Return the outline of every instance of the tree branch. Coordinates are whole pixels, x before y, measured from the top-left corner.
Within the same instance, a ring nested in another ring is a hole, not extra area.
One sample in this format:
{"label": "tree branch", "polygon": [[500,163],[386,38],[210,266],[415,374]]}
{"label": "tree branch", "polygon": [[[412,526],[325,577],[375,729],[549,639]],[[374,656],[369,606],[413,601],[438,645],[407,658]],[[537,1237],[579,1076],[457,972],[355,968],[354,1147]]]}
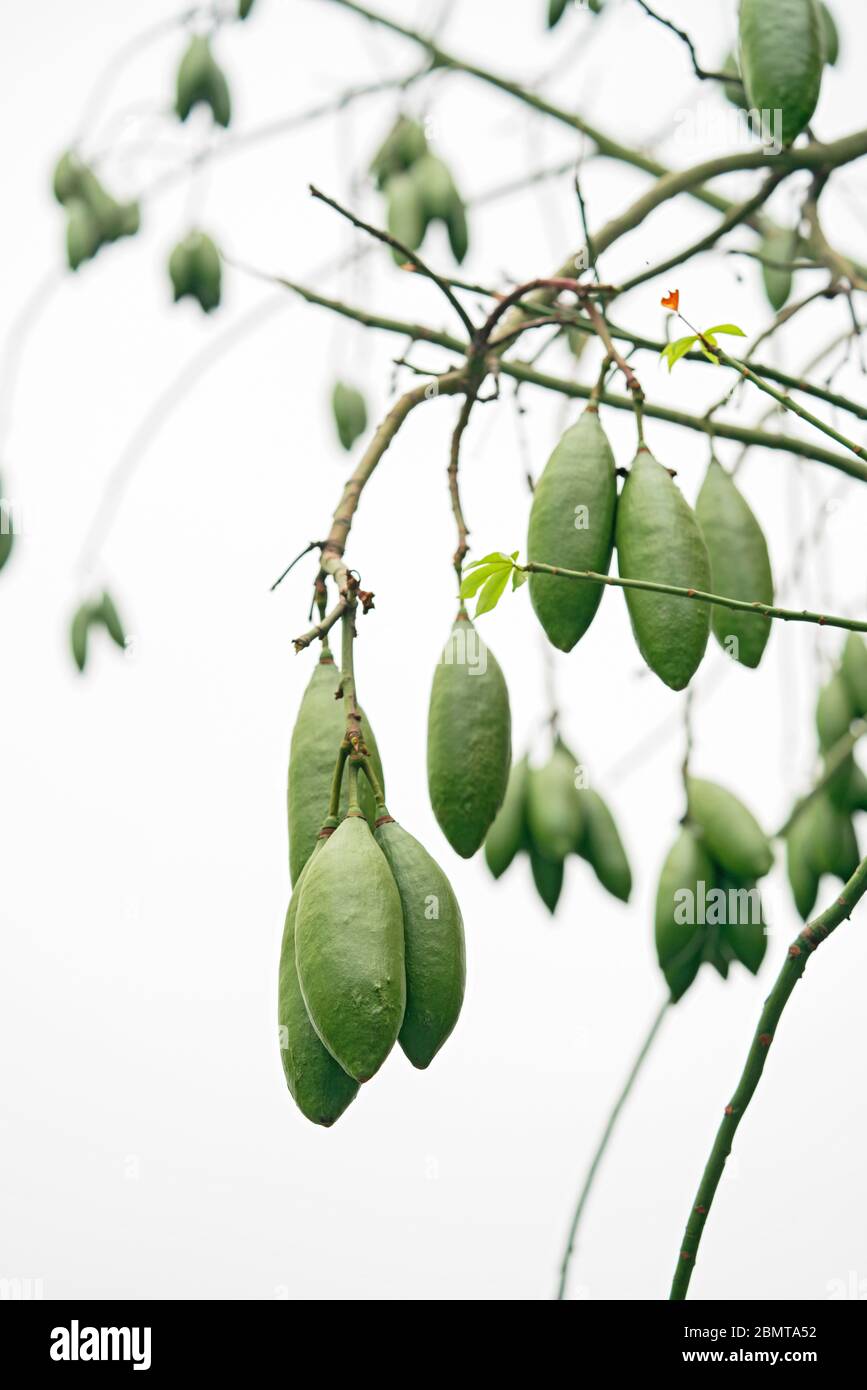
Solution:
{"label": "tree branch", "polygon": [[726,1107],[688,1219],[671,1288],[670,1299],[679,1302],[686,1298],[704,1229],[736,1132],[762,1076],[769,1051],[786,1005],[812,954],[843,920],[847,920],[867,888],[867,859],[864,859],[844,887],[836,902],[803,928],[789,949],[781,970],[763,1008],[740,1081],[730,1102]]}

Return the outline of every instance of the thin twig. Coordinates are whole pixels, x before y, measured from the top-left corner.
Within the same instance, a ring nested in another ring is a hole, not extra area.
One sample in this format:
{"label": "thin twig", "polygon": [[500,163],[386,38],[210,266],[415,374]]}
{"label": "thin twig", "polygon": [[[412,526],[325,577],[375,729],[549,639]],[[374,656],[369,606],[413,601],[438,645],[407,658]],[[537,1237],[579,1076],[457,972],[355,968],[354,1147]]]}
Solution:
{"label": "thin twig", "polygon": [[732,85],[743,86],[742,80],[735,74],[704,69],[699,63],[695,46],[688,33],[680,28],[671,21],[659,15],[643,0],[636,0],[640,6],[649,17],[672,32],[687,46],[695,75],[702,80],[712,80]]}

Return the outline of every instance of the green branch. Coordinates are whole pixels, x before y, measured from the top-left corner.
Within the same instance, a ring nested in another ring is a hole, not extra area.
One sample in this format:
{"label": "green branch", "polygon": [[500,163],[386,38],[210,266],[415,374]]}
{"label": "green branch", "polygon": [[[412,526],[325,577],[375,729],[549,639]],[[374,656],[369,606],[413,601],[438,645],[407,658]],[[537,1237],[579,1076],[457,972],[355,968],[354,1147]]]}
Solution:
{"label": "green branch", "polygon": [[867,888],[867,859],[865,859],[844,887],[836,902],[803,928],[791,946],[775,983],[765,1002],[738,1086],[725,1110],[687,1222],[670,1294],[670,1300],[680,1301],[686,1298],[701,1239],[716,1191],[737,1130],[761,1078],[769,1051],[786,1005],[813,952],[848,917]]}
{"label": "green branch", "polygon": [[799,611],[774,606],[759,602],[748,602],[687,588],[649,581],[602,574],[591,571],[576,571],[537,562],[529,562],[523,565],[515,564],[513,568],[528,573],[540,573],[581,581],[672,595],[725,608],[762,614],[770,619],[804,622],[867,633],[867,621],[831,616],[805,610]]}

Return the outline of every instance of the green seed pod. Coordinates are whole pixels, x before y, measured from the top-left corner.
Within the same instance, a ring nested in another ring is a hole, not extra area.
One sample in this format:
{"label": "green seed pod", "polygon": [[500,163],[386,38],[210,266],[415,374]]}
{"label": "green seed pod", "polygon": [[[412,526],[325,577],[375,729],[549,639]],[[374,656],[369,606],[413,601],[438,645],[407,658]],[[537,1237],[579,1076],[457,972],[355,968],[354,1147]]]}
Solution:
{"label": "green seed pod", "polygon": [[615,821],[606,803],[594,789],[586,788],[579,793],[584,823],[583,833],[575,846],[576,852],[590,864],[598,880],[608,892],[624,902],[628,901],[631,894],[632,878],[629,862]]}
{"label": "green seed pod", "polygon": [[498,662],[480,638],[463,608],[459,613],[434,675],[428,715],[428,782],[431,805],[440,826],[456,853],[468,859],[479,849],[504,799],[509,775],[511,752],[511,727],[508,690]]}
{"label": "green seed pod", "polygon": [[567,8],[568,0],[548,0],[548,9],[547,26],[549,30],[553,29],[559,22],[562,18]]}
{"label": "green seed pod", "polygon": [[463,263],[469,248],[469,230],[465,207],[462,201],[457,199],[453,202],[446,221],[446,225],[449,244],[453,257],[459,265]]}
{"label": "green seed pod", "polygon": [[[616,541],[620,576],[708,591],[710,587],[710,563],[707,547],[694,514],[667,471],[643,446],[636,455],[617,508]],[[626,601],[639,650],[647,665],[670,687],[678,691],[687,685],[704,656],[710,625],[709,605],[678,596],[626,589]]]}
{"label": "green seed pod", "polygon": [[426,1069],[455,1027],[463,1001],[466,972],[464,930],[460,909],[447,877],[421,844],[391,818],[379,822],[374,834],[397,884],[403,915],[406,992],[406,1008],[398,1039],[402,1049],[414,1067]]}
{"label": "green seed pod", "polygon": [[[708,548],[711,570],[711,589],[715,594],[744,601],[773,604],[774,588],[766,541],[758,522],[729,473],[716,460],[711,460],[696,505],[696,515]],[[722,648],[737,661],[751,668],[758,666],[770,634],[770,620],[763,615],[712,606],[711,621],[713,632]]]}
{"label": "green seed pod", "polygon": [[442,159],[428,151],[413,164],[411,172],[419,194],[426,221],[437,220],[447,221],[454,203],[459,197],[450,171]]}
{"label": "green seed pod", "polygon": [[860,860],[857,838],[849,814],[840,808],[823,792],[812,798],[794,824],[804,821],[800,829],[806,849],[809,864],[817,875],[828,873],[844,882],[854,873]]}
{"label": "green seed pod", "polygon": [[576,361],[580,361],[592,335],[574,326],[568,326],[565,330],[565,338],[572,356]]}
{"label": "green seed pod", "polygon": [[74,199],[81,198],[82,175],[85,167],[75,151],[66,151],[59,159],[54,171],[52,187],[55,198],[62,206]]}
{"label": "green seed pod", "polygon": [[406,116],[401,116],[392,128],[371,161],[370,171],[380,189],[384,188],[389,179],[394,175],[409,170],[427,151],[427,142],[424,130],[420,123]]}
{"label": "green seed pod", "polygon": [[852,709],[859,718],[867,718],[867,647],[860,636],[853,632],[847,638],[843,651],[841,669],[841,674],[847,688]]}
{"label": "green seed pod", "polygon": [[564,862],[550,860],[540,853],[532,841],[529,847],[529,854],[532,876],[539,895],[551,914],[554,914],[562,890],[564,877]]}
{"label": "green seed pod", "polygon": [[803,921],[807,921],[815,905],[818,894],[820,874],[812,865],[812,835],[809,818],[803,813],[795,819],[786,836],[787,872],[796,907]]}
{"label": "green seed pod", "polygon": [[853,759],[851,774],[848,787],[848,803],[847,808],[850,812],[861,811],[867,811],[867,777],[861,768]]}
{"label": "green seed pod", "polygon": [[339,381],[335,384],[332,394],[332,411],[340,443],[345,450],[351,450],[355,442],[367,429],[367,411],[364,398],[360,391],[348,384]]}
{"label": "green seed pod", "polygon": [[73,616],[70,631],[70,642],[74,661],[79,671],[83,673],[87,659],[88,637],[93,618],[93,612],[92,607],[88,602],[80,606]]}
{"label": "green seed pod", "polygon": [[575,785],[576,759],[559,739],[549,761],[539,769],[531,769],[527,783],[526,814],[529,835],[538,852],[545,858],[554,862],[563,862],[582,838],[584,823],[581,796]]}
{"label": "green seed pod", "polygon": [[[426,229],[424,210],[416,183],[409,173],[398,173],[389,178],[385,188],[387,203],[387,227],[390,234],[406,248],[416,250],[421,245]],[[404,264],[406,258],[396,247],[391,254],[398,265]]]}
{"label": "green seed pod", "polygon": [[242,21],[247,19],[253,7],[255,0],[239,0],[238,18]]}
{"label": "green seed pod", "polygon": [[743,882],[761,878],[770,871],[773,863],[773,852],[770,842],[747,807],[729,791],[713,782],[691,777],[688,781],[689,815],[704,836],[708,851],[716,862],[733,877]]}
{"label": "green seed pod", "polygon": [[[749,110],[749,105],[742,80],[723,83],[723,91],[728,101],[734,106],[741,110]],[[740,75],[736,52],[730,49],[721,66],[720,71],[739,79]]]}
{"label": "green seed pod", "polygon": [[93,611],[93,617],[103,624],[114,642],[123,650],[126,646],[126,636],[115,605],[108,593],[104,592],[100,603]]}
{"label": "green seed pod", "polygon": [[209,105],[215,122],[224,127],[229,125],[231,114],[231,104],[228,86],[225,76],[213,57],[208,38],[201,34],[192,38],[182,60],[177,74],[175,110],[180,120],[185,121],[194,107],[200,103]]}
{"label": "green seed pod", "polygon": [[169,261],[169,272],[173,287],[175,302],[186,296],[196,299],[203,311],[209,312],[219,305],[221,297],[221,262],[220,253],[211,238],[199,231],[193,231],[173,249]]}
{"label": "green seed pod", "polygon": [[697,903],[715,887],[715,869],[700,836],[693,827],[686,826],[681,831],[663,865],[658,886],[655,911],[655,940],[658,960],[674,1003],[681,998],[695,978],[702,960],[705,941],[705,929],[697,920]]}
{"label": "green seed pod", "polygon": [[364,1083],[376,1073],[398,1037],[405,1011],[404,928],[400,895],[387,862],[362,815],[349,814],[311,863],[301,891],[295,926],[297,973],[308,1014],[325,1047],[353,1079]]}
{"label": "green seed pod", "polygon": [[[840,670],[821,690],[818,698],[816,712],[816,723],[820,747],[826,755],[848,732],[855,715],[848,683]],[[827,785],[827,793],[837,807],[844,808],[848,804],[850,780],[854,763],[850,755],[834,773]]]}
{"label": "green seed pod", "polygon": [[[319,661],[306,688],[292,733],[290,749],[287,794],[291,882],[294,886],[315,845],[319,830],[327,813],[332,780],[339,748],[346,730],[346,722],[342,702],[335,697],[340,677],[329,648],[324,645]],[[362,731],[377,778],[384,789],[384,776],[373,731],[362,711]],[[366,776],[359,777],[359,802],[371,826],[375,820],[375,803]],[[345,815],[349,801],[345,777],[341,800],[341,815]]]}
{"label": "green seed pod", "polygon": [[[314,860],[312,856],[298,881],[287,911],[280,954],[278,1000],[278,1022],[283,1070],[289,1090],[302,1113],[313,1122],[327,1127],[335,1122],[357,1095],[359,1083],[346,1074],[323,1045],[309,1019],[299,984],[295,954],[295,925],[300,895],[308,869]],[[313,857],[327,841],[319,839]]]}
{"label": "green seed pod", "polygon": [[[593,406],[586,408],[577,423],[566,431],[554,450],[535,488],[529,521],[527,547],[529,561],[580,571],[608,572],[613,548],[617,493],[614,455]],[[530,574],[529,589],[534,610],[552,645],[569,652],[586,632],[598,609],[604,586],[542,574]]]}
{"label": "green seed pod", "polygon": [[529,769],[527,757],[525,756],[512,766],[504,800],[484,841],[485,863],[496,880],[508,869],[516,855],[526,842],[526,800]]}
{"label": "green seed pod", "polygon": [[810,121],[818,102],[823,68],[824,48],[822,22],[816,0],[740,0],[739,19],[739,60],[751,109],[768,113],[772,121],[777,110],[782,113],[780,134],[783,145],[790,145]]}
{"label": "green seed pod", "polygon": [[0,480],[0,571],[4,568],[10,557],[14,542],[14,528],[11,502],[4,496],[2,482]]}
{"label": "green seed pod", "polygon": [[755,975],[761,966],[767,950],[767,935],[763,909],[760,896],[754,882],[742,883],[720,872],[717,885],[726,893],[726,920],[719,928],[719,947],[724,954],[739,961],[748,970]]}
{"label": "green seed pod", "polygon": [[822,29],[822,40],[824,61],[831,66],[835,66],[839,56],[839,35],[835,21],[827,5],[820,0],[819,6]]}
{"label": "green seed pod", "polygon": [[767,234],[761,242],[760,253],[769,262],[774,262],[779,264],[766,264],[763,259],[761,266],[763,284],[767,298],[772,308],[779,313],[789,298],[792,289],[793,271],[781,266],[793,260],[797,243],[796,235],[790,229],[775,229]]}
{"label": "green seed pod", "polygon": [[74,271],[95,255],[101,244],[98,226],[87,204],[79,199],[72,199],[68,205],[68,216],[66,234],[67,259],[70,268]]}

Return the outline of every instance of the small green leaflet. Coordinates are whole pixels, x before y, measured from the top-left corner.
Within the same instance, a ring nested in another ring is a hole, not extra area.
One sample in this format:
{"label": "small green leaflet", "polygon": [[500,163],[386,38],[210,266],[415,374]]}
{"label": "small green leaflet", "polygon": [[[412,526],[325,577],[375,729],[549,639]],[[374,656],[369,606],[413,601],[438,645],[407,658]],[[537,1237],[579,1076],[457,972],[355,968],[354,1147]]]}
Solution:
{"label": "small green leaflet", "polygon": [[497,551],[467,566],[468,573],[462,580],[460,594],[463,599],[473,597],[480,590],[475,613],[476,617],[495,608],[506,588],[511,574],[513,590],[526,581],[527,575],[516,566],[518,550],[509,555]]}
{"label": "small green leaflet", "polygon": [[669,343],[661,352],[660,357],[667,362],[670,372],[678,361],[693,349],[696,343],[707,359],[715,364],[719,364],[720,359],[705,347],[702,338],[713,347],[717,347],[716,334],[723,334],[742,337],[746,336],[742,329],[732,324],[720,324],[708,329],[701,334],[696,334],[680,338]]}

